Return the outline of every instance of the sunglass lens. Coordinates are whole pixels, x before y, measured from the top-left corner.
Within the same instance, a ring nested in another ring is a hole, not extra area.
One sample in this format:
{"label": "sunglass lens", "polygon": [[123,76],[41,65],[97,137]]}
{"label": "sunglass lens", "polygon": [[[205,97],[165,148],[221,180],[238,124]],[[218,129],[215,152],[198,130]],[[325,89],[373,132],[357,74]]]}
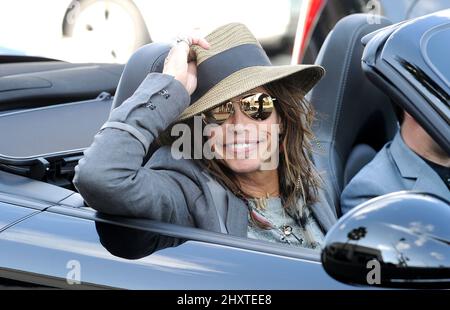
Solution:
{"label": "sunglass lens", "polygon": [[261,94],[257,94],[243,98],[241,102],[241,108],[243,112],[253,119],[258,120],[265,120],[270,117],[273,111],[274,107],[273,103],[274,99],[269,95],[259,93]]}
{"label": "sunglass lens", "polygon": [[220,124],[224,123],[230,116],[233,112],[233,105],[230,101],[221,105],[206,112],[205,113],[205,119],[207,123]]}

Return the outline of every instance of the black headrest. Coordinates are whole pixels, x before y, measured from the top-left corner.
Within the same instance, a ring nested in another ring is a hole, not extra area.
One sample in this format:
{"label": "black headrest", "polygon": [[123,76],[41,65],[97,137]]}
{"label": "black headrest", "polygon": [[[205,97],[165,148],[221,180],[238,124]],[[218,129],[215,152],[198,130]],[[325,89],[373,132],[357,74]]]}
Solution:
{"label": "black headrest", "polygon": [[[327,141],[331,137],[338,141],[340,150],[350,152],[351,144],[355,143],[356,136],[365,126],[370,118],[376,116],[379,110],[384,114],[385,110],[391,111],[390,99],[386,96],[366,78],[361,68],[361,60],[363,48],[361,40],[364,35],[391,24],[385,17],[379,17],[379,24],[371,24],[367,21],[375,19],[368,14],[354,14],[340,20],[325,41],[315,62],[325,67],[327,71],[326,75],[310,93],[309,98],[313,103],[319,118],[315,128],[315,132],[319,139],[323,138]],[[384,141],[367,141],[374,143],[378,142],[376,149],[380,148]]]}
{"label": "black headrest", "polygon": [[126,65],[121,77],[117,88],[112,106],[112,109],[120,105],[128,98],[132,95],[141,83],[150,72],[162,72],[165,59],[170,49],[170,45],[161,43],[150,43],[139,48],[130,58]]}

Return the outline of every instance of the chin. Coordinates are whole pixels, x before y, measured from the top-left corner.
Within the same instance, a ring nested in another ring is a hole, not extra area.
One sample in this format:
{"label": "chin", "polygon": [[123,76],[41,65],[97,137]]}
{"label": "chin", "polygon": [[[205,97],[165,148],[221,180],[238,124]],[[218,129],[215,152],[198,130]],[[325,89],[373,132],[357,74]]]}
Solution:
{"label": "chin", "polygon": [[261,160],[259,159],[232,159],[228,160],[225,160],[226,165],[235,173],[249,173],[254,172],[259,170],[261,166]]}

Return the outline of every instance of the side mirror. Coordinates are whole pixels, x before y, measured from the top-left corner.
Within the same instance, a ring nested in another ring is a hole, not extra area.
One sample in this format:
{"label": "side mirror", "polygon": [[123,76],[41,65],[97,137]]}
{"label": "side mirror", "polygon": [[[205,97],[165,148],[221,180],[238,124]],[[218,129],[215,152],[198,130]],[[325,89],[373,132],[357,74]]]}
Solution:
{"label": "side mirror", "polygon": [[339,281],[350,284],[369,285],[384,287],[413,288],[450,288],[450,203],[435,196],[409,192],[398,192],[373,199],[361,205],[344,215],[327,234],[321,257],[324,268],[329,275]]}

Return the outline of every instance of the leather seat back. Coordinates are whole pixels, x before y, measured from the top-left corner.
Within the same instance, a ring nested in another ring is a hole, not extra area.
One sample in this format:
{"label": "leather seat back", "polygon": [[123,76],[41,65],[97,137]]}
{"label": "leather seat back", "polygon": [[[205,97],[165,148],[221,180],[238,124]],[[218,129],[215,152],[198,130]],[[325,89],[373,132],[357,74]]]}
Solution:
{"label": "leather seat back", "polygon": [[338,212],[340,215],[339,198],[344,186],[361,168],[371,160],[376,153],[387,142],[393,138],[398,128],[397,120],[390,99],[375,86],[366,77],[361,67],[361,62],[363,47],[361,40],[363,36],[391,24],[385,17],[379,17],[380,24],[373,24],[369,21],[379,20],[368,14],[353,14],[340,20],[325,41],[316,60],[316,64],[322,65],[327,71],[326,75],[309,94],[308,98],[315,108],[317,113],[317,120],[314,125],[313,129],[318,141],[318,145],[314,160],[325,181],[325,185],[331,194]]}

